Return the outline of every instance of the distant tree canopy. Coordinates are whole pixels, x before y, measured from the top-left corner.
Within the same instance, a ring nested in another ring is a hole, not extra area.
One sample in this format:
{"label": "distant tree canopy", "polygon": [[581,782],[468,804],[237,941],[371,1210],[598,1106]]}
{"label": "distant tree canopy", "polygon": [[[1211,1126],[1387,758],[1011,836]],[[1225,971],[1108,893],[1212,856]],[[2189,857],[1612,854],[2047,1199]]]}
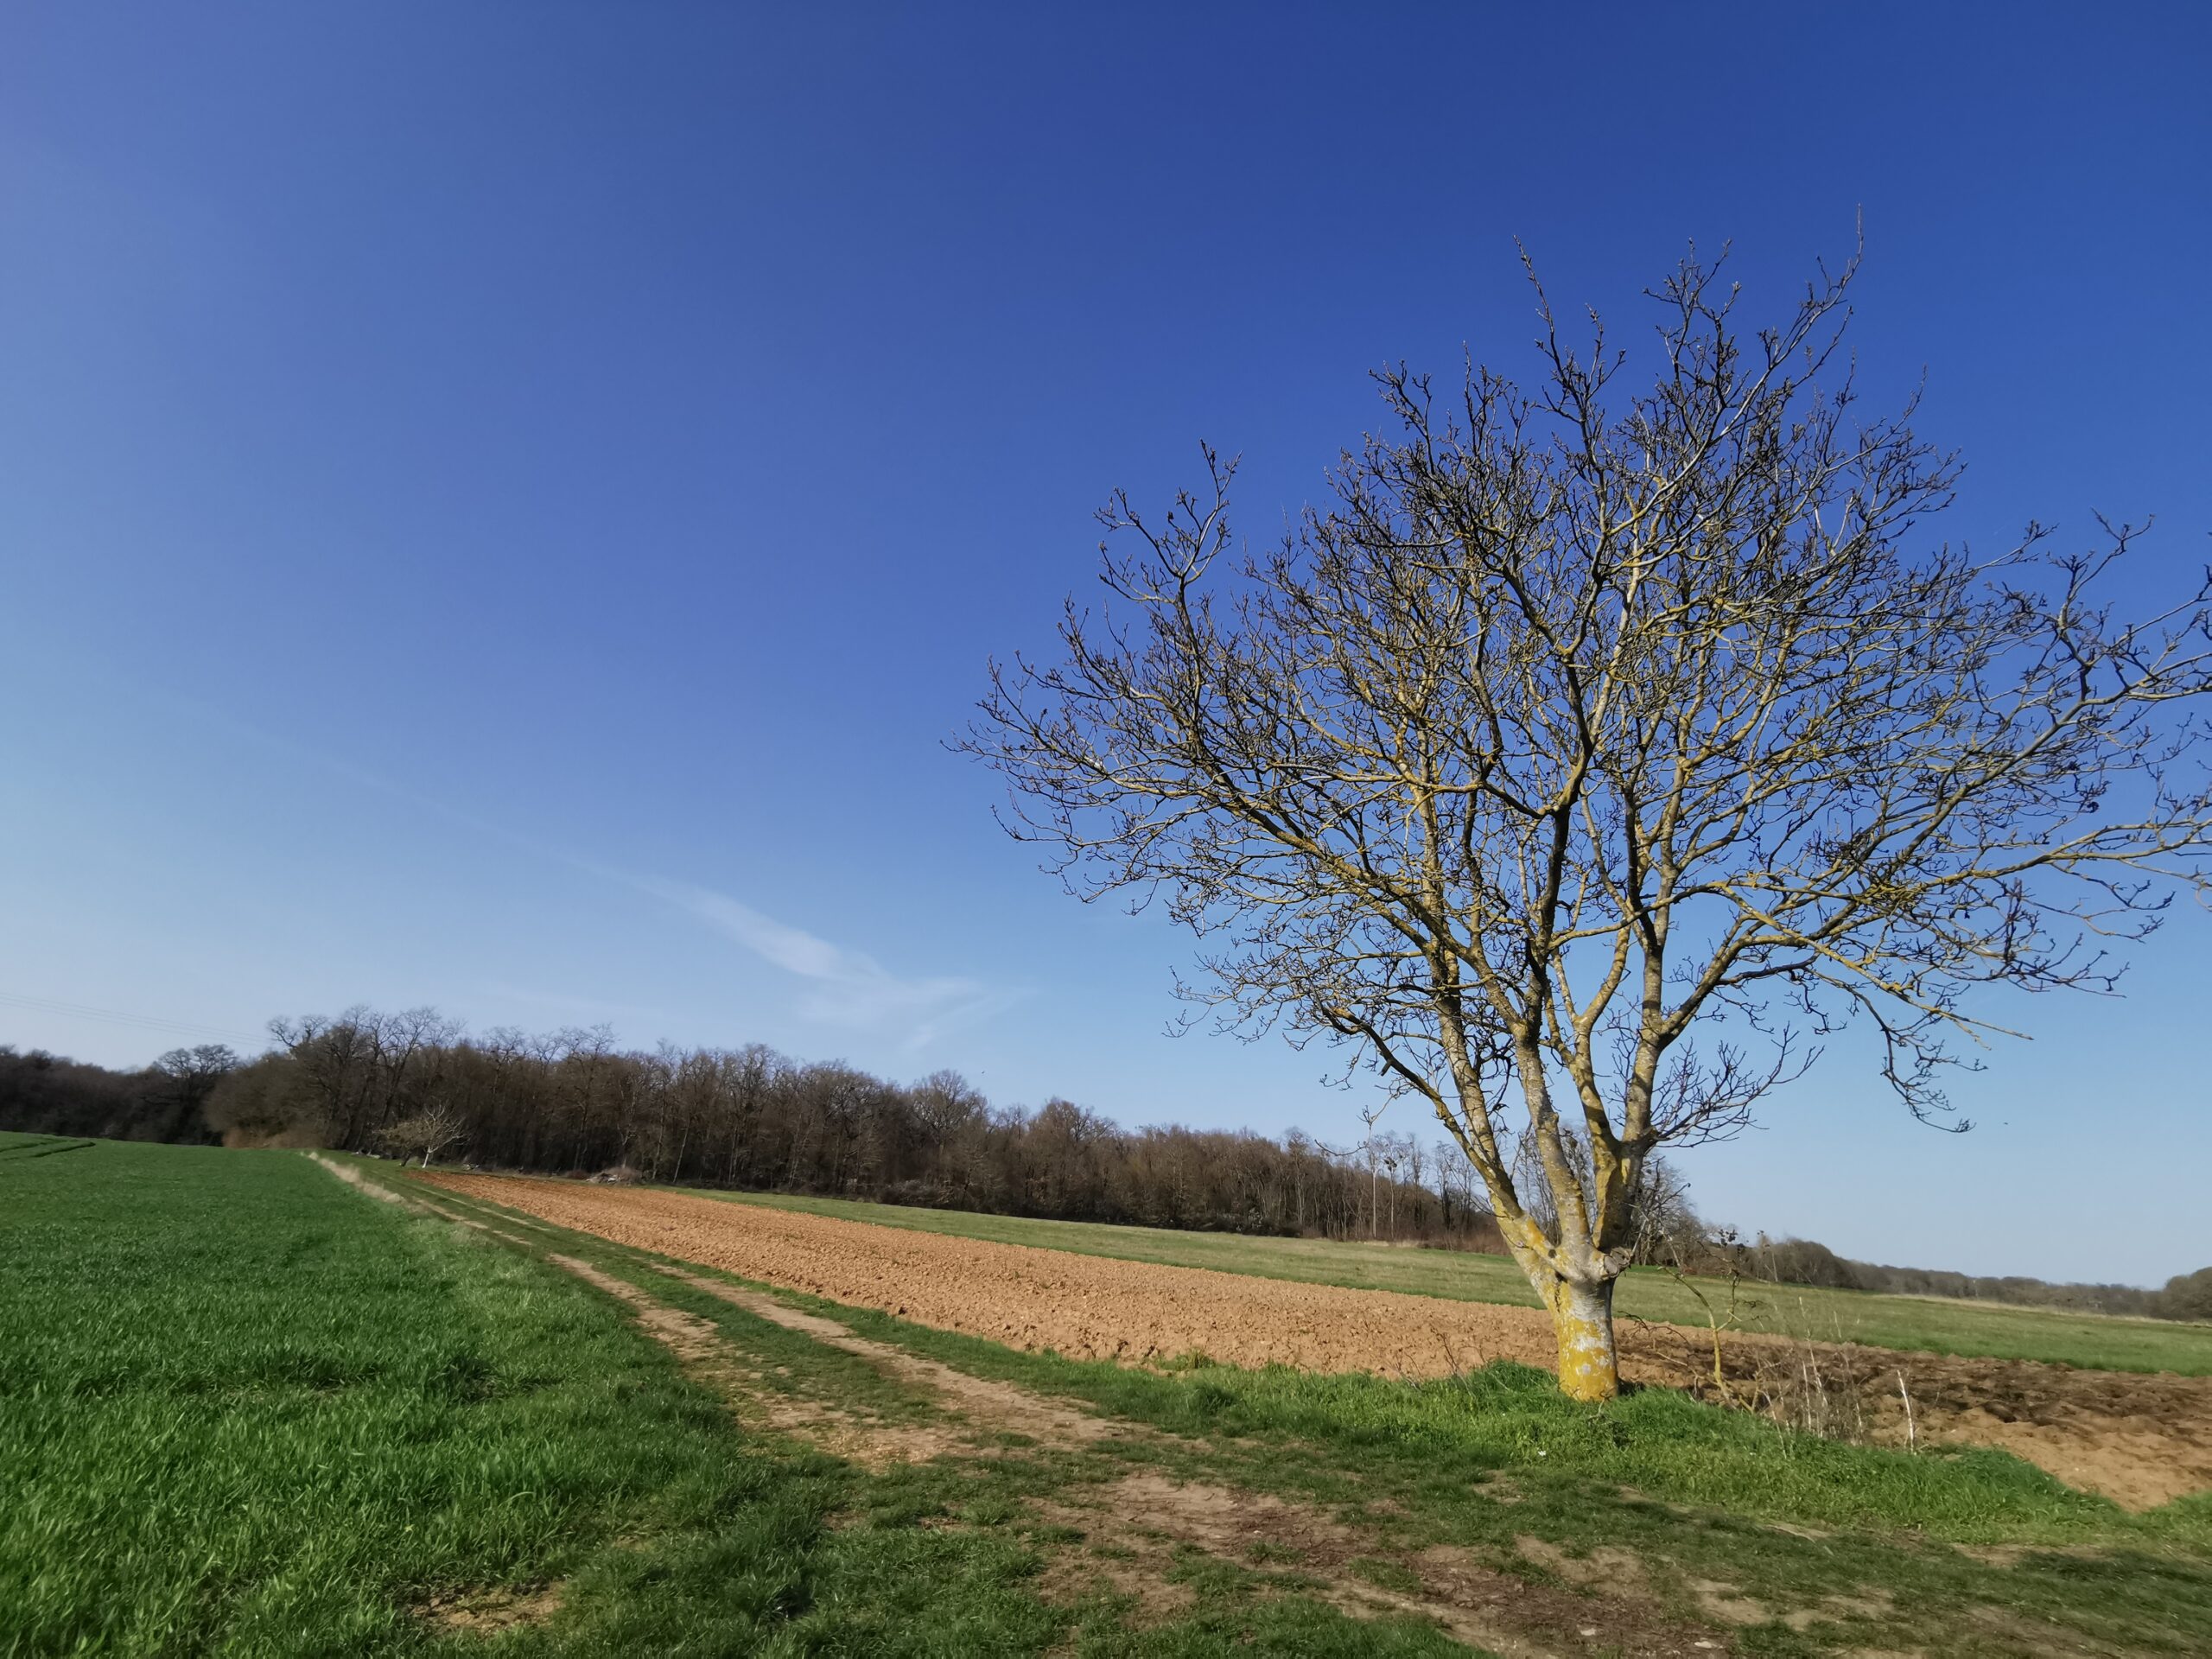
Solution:
{"label": "distant tree canopy", "polygon": [[207,1104],[207,1120],[232,1144],[324,1144],[353,1150],[424,1151],[426,1142],[484,1165],[578,1174],[626,1166],[650,1180],[832,1194],[1045,1217],[1203,1229],[1388,1237],[1490,1248],[1499,1243],[1471,1170],[1443,1151],[1389,1136],[1335,1149],[1294,1132],[1283,1139],[1165,1126],[1130,1130],[1062,1098],[1033,1109],[994,1105],[956,1072],[942,1071],[910,1085],[886,1081],[840,1062],[799,1064],[768,1048],[620,1050],[606,1027],[531,1034],[503,1027],[471,1038],[433,1008],[382,1014],[358,1007],[340,1015],[274,1020],[276,1051],[228,1074]]}
{"label": "distant tree canopy", "polygon": [[2193,1277],[2202,1281],[2206,1291],[2195,1301],[2184,1288],[2191,1280],[2177,1276],[2164,1291],[2115,1283],[2056,1283],[2024,1275],[1975,1275],[1955,1271],[1894,1266],[1845,1258],[1818,1242],[1794,1238],[1759,1239],[1747,1245],[1707,1236],[1687,1257],[1697,1270],[1713,1274],[1732,1268],[1746,1276],[1775,1282],[1895,1294],[1940,1297],[2110,1315],[2195,1319],[2212,1319],[2212,1268]]}
{"label": "distant tree canopy", "polygon": [[2212,1321],[2212,1266],[2171,1278],[2158,1295],[2155,1307],[2150,1310],[2163,1317],[2183,1319]]}
{"label": "distant tree canopy", "polygon": [[170,1051],[138,1072],[119,1072],[38,1052],[19,1052],[11,1046],[0,1045],[0,1127],[27,1132],[178,1142],[213,1142],[217,1137],[204,1118],[204,1107],[218,1083],[240,1063],[233,1052],[219,1044]]}

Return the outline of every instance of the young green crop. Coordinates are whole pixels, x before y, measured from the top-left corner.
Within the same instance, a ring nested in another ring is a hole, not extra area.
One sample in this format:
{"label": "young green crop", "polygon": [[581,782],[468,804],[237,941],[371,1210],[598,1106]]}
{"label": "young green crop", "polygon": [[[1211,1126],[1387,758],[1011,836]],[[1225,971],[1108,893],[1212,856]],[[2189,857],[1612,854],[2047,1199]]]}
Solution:
{"label": "young green crop", "polygon": [[[0,1654],[391,1653],[476,1645],[463,1633],[442,1635],[412,1611],[449,1592],[569,1580],[559,1618],[509,1640],[565,1653],[753,1652],[809,1624],[830,1632],[875,1622],[881,1609],[842,1610],[863,1580],[913,1567],[921,1539],[846,1541],[824,1522],[849,1497],[849,1470],[748,1441],[718,1403],[692,1385],[602,1297],[524,1257],[350,1192],[300,1156],[105,1144],[0,1167]],[[1036,1648],[1061,1622],[1023,1587],[1030,1560],[1011,1539],[927,1542],[928,1572],[903,1579],[902,1614],[934,1641]]]}
{"label": "young green crop", "polygon": [[[1114,1608],[1064,1609],[1039,1597],[1036,1554],[1010,1492],[1049,1478],[1027,1465],[982,1475],[951,1464],[875,1477],[787,1441],[749,1433],[609,1299],[524,1251],[352,1191],[300,1155],[98,1142],[8,1137],[0,1154],[0,1656],[267,1656],[471,1653],[562,1656],[1039,1653],[1075,1636],[1088,1651],[1227,1656],[1260,1630],[1300,1633],[1275,1652],[1433,1656],[1452,1645],[1416,1623],[1363,1624],[1308,1601],[1239,1599],[1158,1631],[1126,1631]],[[898,1416],[932,1410],[842,1356],[697,1294],[755,1370]],[[543,1592],[537,1618],[499,1630],[444,1627],[425,1611],[456,1599],[498,1607],[501,1592]]]}

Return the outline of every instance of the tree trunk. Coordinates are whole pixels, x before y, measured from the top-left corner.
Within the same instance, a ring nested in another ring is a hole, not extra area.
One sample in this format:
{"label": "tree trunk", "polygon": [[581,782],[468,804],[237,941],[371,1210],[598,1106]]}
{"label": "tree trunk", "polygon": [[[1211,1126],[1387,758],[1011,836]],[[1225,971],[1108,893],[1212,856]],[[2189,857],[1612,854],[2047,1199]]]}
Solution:
{"label": "tree trunk", "polygon": [[1558,1344],[1558,1374],[1561,1392],[1576,1400],[1595,1402],[1616,1398],[1619,1387],[1612,1305],[1615,1280],[1609,1278],[1592,1282],[1573,1281],[1554,1275],[1537,1287],[1552,1314]]}

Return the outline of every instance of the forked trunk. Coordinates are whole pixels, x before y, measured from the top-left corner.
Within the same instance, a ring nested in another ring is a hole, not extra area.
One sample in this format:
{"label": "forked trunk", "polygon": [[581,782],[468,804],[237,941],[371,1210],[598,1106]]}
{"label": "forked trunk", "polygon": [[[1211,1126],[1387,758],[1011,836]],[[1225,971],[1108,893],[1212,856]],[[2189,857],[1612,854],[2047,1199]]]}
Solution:
{"label": "forked trunk", "polygon": [[1555,1277],[1538,1287],[1552,1313],[1558,1344],[1558,1374],[1561,1391],[1573,1399],[1587,1402],[1603,1402],[1618,1396],[1619,1387],[1612,1305],[1615,1280],[1608,1278],[1592,1283]]}

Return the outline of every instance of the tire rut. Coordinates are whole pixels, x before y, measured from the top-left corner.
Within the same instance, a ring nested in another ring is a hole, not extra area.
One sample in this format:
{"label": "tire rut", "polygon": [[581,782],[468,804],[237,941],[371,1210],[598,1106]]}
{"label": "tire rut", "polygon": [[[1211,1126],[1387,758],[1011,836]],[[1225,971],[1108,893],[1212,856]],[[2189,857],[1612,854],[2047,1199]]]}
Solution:
{"label": "tire rut", "polygon": [[834,1321],[790,1307],[766,1295],[667,1265],[656,1264],[656,1270],[778,1325],[866,1359],[890,1375],[932,1392],[948,1408],[997,1432],[1021,1433],[1043,1440],[1089,1444],[1103,1440],[1153,1438],[1150,1431],[1108,1421],[997,1380],[981,1377],[886,1344],[862,1338]]}
{"label": "tire rut", "polygon": [[891,1424],[814,1399],[775,1390],[764,1370],[747,1362],[711,1322],[655,1299],[650,1294],[578,1258],[549,1252],[543,1259],[628,1306],[642,1329],[671,1352],[683,1368],[728,1402],[742,1422],[802,1441],[833,1456],[879,1473],[894,1465],[927,1462],[963,1448],[963,1440],[941,1424]]}

